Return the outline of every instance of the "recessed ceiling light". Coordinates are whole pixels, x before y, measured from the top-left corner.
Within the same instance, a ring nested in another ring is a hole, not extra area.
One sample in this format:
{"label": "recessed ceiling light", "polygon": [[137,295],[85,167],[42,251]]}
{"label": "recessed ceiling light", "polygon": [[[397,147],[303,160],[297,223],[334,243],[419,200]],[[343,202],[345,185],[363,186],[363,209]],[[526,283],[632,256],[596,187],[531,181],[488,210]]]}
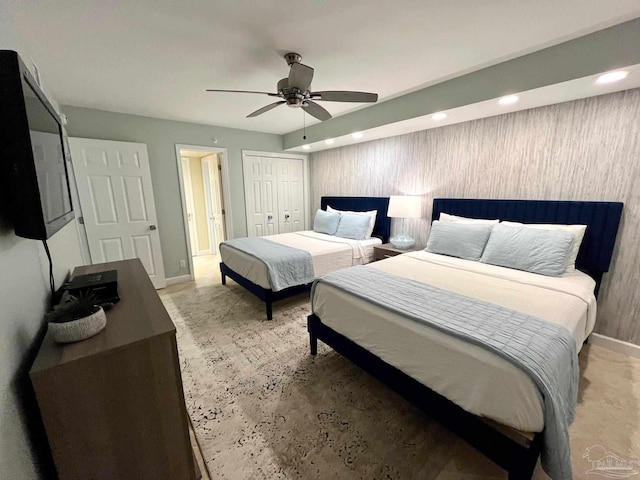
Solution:
{"label": "recessed ceiling light", "polygon": [[615,71],[606,73],[599,76],[596,81],[597,84],[602,84],[611,83],[622,80],[628,76],[628,71],[619,70],[621,71]]}
{"label": "recessed ceiling light", "polygon": [[334,140],[332,139],[327,139],[323,142],[328,145],[332,145],[334,142]]}
{"label": "recessed ceiling light", "polygon": [[363,137],[363,133],[361,132],[355,132],[351,134],[354,139],[358,139]]}
{"label": "recessed ceiling light", "polygon": [[447,113],[443,112],[437,112],[432,115],[432,119],[436,121],[444,119],[447,117]]}
{"label": "recessed ceiling light", "polygon": [[499,103],[502,105],[507,105],[516,103],[519,99],[520,98],[516,95],[511,95],[500,98]]}
{"label": "recessed ceiling light", "polygon": [[310,145],[306,144],[307,145],[303,145],[302,147],[304,150],[308,150],[312,147]]}

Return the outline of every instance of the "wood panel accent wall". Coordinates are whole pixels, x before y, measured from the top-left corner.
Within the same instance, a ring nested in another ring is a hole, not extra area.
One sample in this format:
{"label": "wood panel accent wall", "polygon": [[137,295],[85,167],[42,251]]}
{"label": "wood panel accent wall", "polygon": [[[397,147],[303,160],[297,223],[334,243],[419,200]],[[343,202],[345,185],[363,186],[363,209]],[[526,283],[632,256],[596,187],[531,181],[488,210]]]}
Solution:
{"label": "wood panel accent wall", "polygon": [[[426,245],[430,223],[432,199],[438,197],[493,198],[621,201],[626,203],[610,272],[605,276],[599,298],[596,332],[640,345],[640,303],[637,299],[640,269],[640,89],[627,91],[472,121],[315,153],[310,158],[312,213],[318,208],[321,195],[364,195],[421,194],[423,198],[423,219],[406,220],[408,232],[422,245]],[[394,220],[392,231],[399,225]]]}

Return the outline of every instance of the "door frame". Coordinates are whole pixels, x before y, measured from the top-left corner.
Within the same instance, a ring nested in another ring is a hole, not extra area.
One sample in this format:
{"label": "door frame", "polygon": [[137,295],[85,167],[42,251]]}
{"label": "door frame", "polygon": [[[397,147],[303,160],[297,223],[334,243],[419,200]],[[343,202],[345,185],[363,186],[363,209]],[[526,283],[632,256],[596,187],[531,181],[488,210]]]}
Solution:
{"label": "door frame", "polygon": [[181,154],[181,150],[192,150],[210,153],[216,153],[220,155],[221,167],[222,169],[223,199],[225,214],[225,230],[228,238],[234,238],[230,196],[230,184],[228,162],[228,153],[226,148],[187,144],[175,144],[175,150],[178,173],[180,195],[186,246],[187,246],[187,251],[189,271],[189,276],[192,281],[195,280],[193,260],[193,252],[191,251],[188,221],[186,207],[186,198],[184,190]]}
{"label": "door frame", "polygon": [[[310,220],[311,215],[310,208],[310,184],[308,159],[308,155],[304,154],[283,153],[246,150],[242,149],[242,156],[243,180],[243,190],[245,187],[244,183],[245,175],[244,168],[246,156],[252,156],[278,158],[299,159],[303,161],[303,176],[304,174],[303,191],[304,219],[304,226],[305,230],[309,230]],[[244,213],[248,228],[246,205]]]}

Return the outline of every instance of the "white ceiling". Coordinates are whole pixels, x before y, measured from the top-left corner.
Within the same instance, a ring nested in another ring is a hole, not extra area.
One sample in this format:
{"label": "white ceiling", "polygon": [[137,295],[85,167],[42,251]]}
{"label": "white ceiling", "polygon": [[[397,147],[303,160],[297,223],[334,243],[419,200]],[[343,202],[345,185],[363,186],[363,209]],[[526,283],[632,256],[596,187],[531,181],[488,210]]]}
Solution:
{"label": "white ceiling", "polygon": [[[29,53],[40,69],[43,83],[59,103],[164,118],[282,134],[302,127],[302,112],[282,106],[259,117],[248,119],[244,116],[274,99],[257,95],[206,93],[205,88],[221,88],[275,91],[276,82],[289,73],[281,54],[296,50],[315,71],[313,90],[356,90],[377,92],[383,100],[640,16],[639,0],[461,0],[445,2],[433,0],[300,0],[296,1],[200,0],[178,2],[174,0],[63,0],[42,2],[9,0],[9,11],[17,48]],[[335,116],[367,105],[326,102],[322,104]],[[317,123],[308,117],[307,124]]]}

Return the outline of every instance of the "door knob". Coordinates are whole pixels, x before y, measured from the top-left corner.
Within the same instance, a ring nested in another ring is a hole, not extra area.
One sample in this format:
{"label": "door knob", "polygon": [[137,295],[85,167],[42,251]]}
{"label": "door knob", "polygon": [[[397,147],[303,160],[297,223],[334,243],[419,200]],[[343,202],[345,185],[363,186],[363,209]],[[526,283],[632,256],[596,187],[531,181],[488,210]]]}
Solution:
{"label": "door knob", "polygon": [[290,215],[289,214],[285,214],[285,219],[289,219],[290,217]]}
{"label": "door knob", "polygon": [[157,229],[156,225],[150,225],[149,229],[151,230],[155,230]]}
{"label": "door knob", "polygon": [[268,220],[272,220],[273,218],[273,216],[272,215],[268,215],[267,218]]}

